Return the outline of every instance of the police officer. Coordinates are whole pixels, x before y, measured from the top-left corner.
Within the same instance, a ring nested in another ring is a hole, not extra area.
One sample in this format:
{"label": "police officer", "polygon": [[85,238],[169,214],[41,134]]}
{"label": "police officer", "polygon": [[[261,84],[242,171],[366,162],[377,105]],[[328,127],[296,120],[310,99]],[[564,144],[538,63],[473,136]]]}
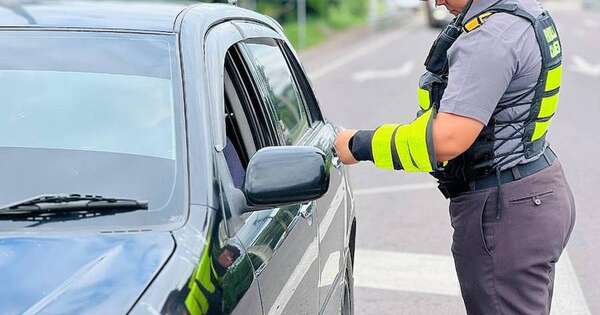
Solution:
{"label": "police officer", "polygon": [[468,314],[549,314],[551,304],[555,265],[565,247],[574,224],[575,210],[573,197],[559,161],[545,139],[557,107],[562,71],[562,48],[556,27],[548,12],[535,0],[437,0],[437,5],[445,5],[457,18],[442,33],[435,42],[426,61],[427,72],[421,77],[418,96],[420,108],[417,118],[409,124],[384,124],[373,130],[346,130],[339,133],[336,142],[336,150],[342,163],[352,164],[362,161],[372,161],[377,167],[410,172],[428,172],[438,179],[440,190],[450,201],[451,223],[454,229],[452,251],[462,294]]}

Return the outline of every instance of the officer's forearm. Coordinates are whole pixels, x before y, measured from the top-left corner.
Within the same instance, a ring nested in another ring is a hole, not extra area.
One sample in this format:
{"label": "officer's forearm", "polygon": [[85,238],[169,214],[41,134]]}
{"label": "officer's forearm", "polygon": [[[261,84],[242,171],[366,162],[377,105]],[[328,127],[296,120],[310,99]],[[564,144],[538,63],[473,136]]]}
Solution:
{"label": "officer's forearm", "polygon": [[376,166],[384,169],[403,170],[409,172],[430,172],[438,168],[438,164],[435,159],[434,148],[434,144],[432,134],[432,121],[434,116],[433,111],[425,111],[412,122],[404,125],[396,124],[389,124],[381,125],[375,131],[365,130],[359,131],[354,135],[349,143],[350,147],[350,151],[356,160],[363,161],[373,161]]}
{"label": "officer's forearm", "polygon": [[371,146],[374,130],[359,130],[351,139],[349,145],[351,151],[356,160],[361,161],[373,161],[373,156]]}
{"label": "officer's forearm", "polygon": [[[434,139],[436,158],[438,162],[443,162],[448,161],[456,157],[465,151],[452,134],[443,132],[435,132],[436,125],[434,120]],[[371,147],[371,143],[374,131],[375,130],[359,130],[352,138],[350,141],[350,149],[356,160],[361,161],[373,161],[373,157]]]}

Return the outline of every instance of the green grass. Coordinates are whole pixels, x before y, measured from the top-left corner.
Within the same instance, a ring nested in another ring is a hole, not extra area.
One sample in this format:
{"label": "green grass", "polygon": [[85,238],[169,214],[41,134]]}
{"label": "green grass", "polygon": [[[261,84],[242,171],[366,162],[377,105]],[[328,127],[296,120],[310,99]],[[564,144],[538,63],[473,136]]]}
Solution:
{"label": "green grass", "polygon": [[311,47],[323,42],[331,31],[325,20],[319,19],[309,19],[306,24],[306,34],[304,46],[300,48],[299,43],[298,34],[299,26],[297,22],[290,22],[283,25],[284,31],[287,37],[291,42],[296,49],[303,49]]}
{"label": "green grass", "polygon": [[284,31],[286,35],[296,49],[300,50],[312,47],[324,41],[330,36],[335,33],[346,29],[350,27],[360,25],[366,23],[366,17],[354,15],[348,7],[341,6],[333,8],[330,12],[330,16],[328,19],[322,18],[308,18],[306,25],[306,36],[304,46],[300,47],[298,37],[298,24],[296,21],[283,24]]}

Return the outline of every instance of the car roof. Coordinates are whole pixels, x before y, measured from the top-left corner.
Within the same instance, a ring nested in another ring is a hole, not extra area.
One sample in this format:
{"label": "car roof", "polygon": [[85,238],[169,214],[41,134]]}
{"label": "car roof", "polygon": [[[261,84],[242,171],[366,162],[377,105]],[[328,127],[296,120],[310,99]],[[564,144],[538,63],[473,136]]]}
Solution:
{"label": "car roof", "polygon": [[[176,22],[179,15],[191,5],[195,3],[194,10],[207,11],[206,19],[220,19],[219,14],[214,14],[216,4],[199,4],[195,2],[181,2],[173,1],[169,2],[149,1],[142,2],[134,1],[93,1],[45,0],[0,0],[0,28],[14,27],[57,28],[113,29],[158,32],[174,32],[177,28]],[[246,15],[247,10],[226,5],[220,5],[221,9],[228,6],[223,14],[230,14],[239,11],[240,15]]]}

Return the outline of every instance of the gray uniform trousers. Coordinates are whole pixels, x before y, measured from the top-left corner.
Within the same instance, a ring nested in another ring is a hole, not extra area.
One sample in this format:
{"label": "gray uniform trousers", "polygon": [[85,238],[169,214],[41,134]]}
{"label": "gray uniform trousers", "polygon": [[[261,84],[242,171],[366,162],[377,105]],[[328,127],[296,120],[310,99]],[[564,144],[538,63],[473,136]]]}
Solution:
{"label": "gray uniform trousers", "polygon": [[567,243],[575,222],[575,206],[573,196],[565,177],[559,161],[555,160],[551,166],[533,175],[502,185],[502,215],[500,220],[496,220],[497,188],[493,188],[465,193],[451,199],[450,206],[451,223],[454,229],[452,251],[463,297],[468,315],[521,314],[549,314],[552,297],[555,265]]}

